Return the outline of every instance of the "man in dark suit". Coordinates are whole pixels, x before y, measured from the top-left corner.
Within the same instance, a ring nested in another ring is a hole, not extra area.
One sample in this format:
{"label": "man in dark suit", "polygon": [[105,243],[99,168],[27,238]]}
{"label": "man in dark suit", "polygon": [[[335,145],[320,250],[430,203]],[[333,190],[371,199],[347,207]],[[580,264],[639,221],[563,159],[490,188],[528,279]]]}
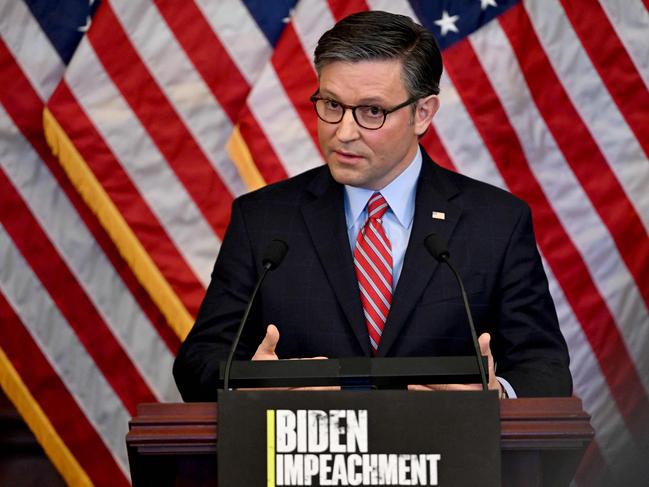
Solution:
{"label": "man in dark suit", "polygon": [[[562,336],[535,241],[528,205],[509,193],[438,167],[418,144],[439,107],[438,86],[442,70],[441,55],[432,34],[408,18],[377,11],[348,16],[321,37],[314,56],[320,85],[312,100],[318,119],[319,142],[327,165],[238,198],[196,324],[181,347],[173,369],[177,383],[185,400],[215,400],[219,361],[225,360],[237,327],[261,269],[262,254],[275,237],[287,242],[290,249],[282,265],[265,280],[238,349],[238,359],[374,356],[429,356],[471,354],[472,346],[464,308],[452,273],[429,255],[422,242],[432,232],[447,240],[452,258],[464,279],[483,353],[490,358],[489,387],[509,396],[567,395],[572,392],[567,350]],[[422,386],[418,389],[474,388],[478,385]]]}

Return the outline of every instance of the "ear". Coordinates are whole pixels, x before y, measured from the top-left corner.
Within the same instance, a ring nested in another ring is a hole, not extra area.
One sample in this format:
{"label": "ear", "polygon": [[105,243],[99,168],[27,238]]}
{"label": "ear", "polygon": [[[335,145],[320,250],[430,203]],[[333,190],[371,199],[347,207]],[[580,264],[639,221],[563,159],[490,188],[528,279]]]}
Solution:
{"label": "ear", "polygon": [[416,103],[414,118],[415,132],[417,136],[423,135],[430,125],[433,117],[440,107],[440,101],[438,95],[432,95],[421,99]]}

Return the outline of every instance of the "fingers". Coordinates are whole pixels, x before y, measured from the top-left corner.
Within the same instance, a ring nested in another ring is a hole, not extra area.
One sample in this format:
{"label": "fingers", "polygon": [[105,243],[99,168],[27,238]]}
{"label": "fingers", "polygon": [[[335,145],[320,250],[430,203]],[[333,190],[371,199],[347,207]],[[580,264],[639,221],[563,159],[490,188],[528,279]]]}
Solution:
{"label": "fingers", "polygon": [[278,330],[276,326],[270,323],[267,328],[265,337],[257,349],[267,353],[275,354],[275,349],[279,341],[280,336]]}
{"label": "fingers", "polygon": [[[502,387],[495,375],[494,363],[490,348],[490,334],[484,332],[478,339],[481,355],[488,357],[488,385],[489,389],[498,390],[502,397]],[[408,385],[408,390],[415,391],[465,391],[482,390],[482,384],[415,384],[413,385]]]}
{"label": "fingers", "polygon": [[253,388],[241,388],[237,390],[244,391],[340,391],[342,387],[338,386],[313,386],[309,387],[275,387]]}
{"label": "fingers", "polygon": [[278,359],[275,350],[280,338],[279,332],[276,326],[271,324],[267,327],[266,334],[264,338],[258,347],[252,359],[253,360],[269,360]]}
{"label": "fingers", "polygon": [[[278,328],[271,323],[267,328],[265,337],[264,338],[258,347],[252,359],[253,360],[277,360],[276,348],[279,341],[280,336]],[[290,360],[323,360],[328,358],[320,355],[316,357],[300,358],[294,358]]]}
{"label": "fingers", "polygon": [[482,384],[413,384],[408,386],[408,390],[413,391],[473,391],[482,389]]}
{"label": "fingers", "polygon": [[490,348],[490,334],[486,333],[482,333],[478,339],[481,355],[487,356],[488,360],[488,372],[490,385],[494,379],[495,381],[495,371],[493,357]]}
{"label": "fingers", "polygon": [[291,358],[288,360],[327,360],[328,358],[329,357],[321,356],[317,356],[313,357],[299,357]]}
{"label": "fingers", "polygon": [[309,387],[297,387],[289,388],[289,390],[300,391],[340,391],[342,387],[338,386],[313,386]]}
{"label": "fingers", "polygon": [[490,334],[488,333],[482,333],[478,339],[478,341],[480,349],[482,355],[487,356],[491,356],[490,345]]}
{"label": "fingers", "polygon": [[490,333],[482,333],[478,339],[479,344],[481,352],[481,354],[488,357],[488,385],[489,389],[498,390],[501,397],[502,395],[502,386],[496,377],[495,372],[495,366],[492,354],[490,348]]}

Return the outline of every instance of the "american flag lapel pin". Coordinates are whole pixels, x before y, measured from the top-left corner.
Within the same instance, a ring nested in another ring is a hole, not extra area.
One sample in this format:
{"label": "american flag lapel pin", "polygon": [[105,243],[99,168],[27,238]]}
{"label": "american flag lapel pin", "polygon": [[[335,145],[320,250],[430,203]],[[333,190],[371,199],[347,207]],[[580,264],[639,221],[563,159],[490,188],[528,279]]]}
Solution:
{"label": "american flag lapel pin", "polygon": [[434,211],[432,213],[432,219],[441,220],[445,220],[445,214],[444,212]]}

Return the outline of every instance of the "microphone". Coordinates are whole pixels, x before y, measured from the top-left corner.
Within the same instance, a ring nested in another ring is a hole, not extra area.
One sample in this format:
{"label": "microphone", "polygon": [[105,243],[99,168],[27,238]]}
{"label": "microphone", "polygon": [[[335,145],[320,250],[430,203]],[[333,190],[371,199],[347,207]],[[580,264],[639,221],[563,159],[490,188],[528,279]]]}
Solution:
{"label": "microphone", "polygon": [[228,356],[224,373],[224,389],[228,390],[231,366],[236,349],[256,296],[260,287],[268,272],[275,269],[280,265],[288,251],[288,245],[283,240],[277,239],[273,239],[265,250],[262,259],[262,272],[253,291],[238,328]]}
{"label": "microphone", "polygon": [[429,253],[439,262],[446,263],[453,273],[459,285],[464,305],[468,320],[475,352],[481,377],[484,392],[488,390],[486,374],[479,347],[475,328],[466,293],[460,276],[450,261],[450,254],[444,241],[437,234],[433,233],[425,237],[424,244]]}
{"label": "microphone", "polygon": [[283,240],[277,239],[273,239],[266,249],[266,250],[262,259],[262,264],[264,268],[268,267],[268,270],[273,270],[277,268],[281,263],[286,255],[288,251],[288,245]]}

